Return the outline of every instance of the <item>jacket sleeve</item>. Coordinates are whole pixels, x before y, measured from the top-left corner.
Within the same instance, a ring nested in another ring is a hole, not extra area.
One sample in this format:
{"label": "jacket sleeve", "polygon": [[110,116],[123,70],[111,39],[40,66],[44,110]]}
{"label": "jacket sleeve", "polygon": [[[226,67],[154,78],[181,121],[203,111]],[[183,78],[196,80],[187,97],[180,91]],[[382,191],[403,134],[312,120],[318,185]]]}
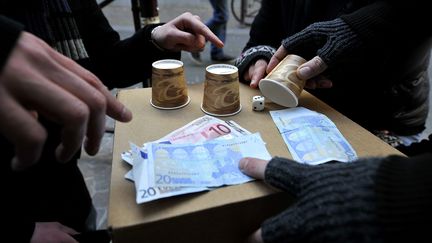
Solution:
{"label": "jacket sleeve", "polygon": [[2,15],[0,15],[0,33],[2,33],[2,37],[0,40],[1,47],[0,50],[0,73],[2,72],[3,68],[6,63],[9,56],[23,28],[23,26],[16,22],[9,19]]}
{"label": "jacket sleeve", "polygon": [[250,37],[246,45],[243,50],[243,52],[247,50],[252,47],[260,45],[265,45],[270,46],[277,49],[281,44],[281,40],[286,37],[282,31],[278,31],[283,29],[282,24],[282,18],[281,14],[282,12],[280,0],[274,0],[266,1],[264,0],[259,11],[252,24],[250,31]]}
{"label": "jacket sleeve", "polygon": [[151,43],[151,30],[157,25],[148,25],[138,31],[131,37],[121,40],[119,34],[112,28],[95,1],[76,1],[80,2],[81,6],[72,6],[72,8],[78,9],[76,19],[80,33],[90,57],[91,64],[89,69],[104,81],[105,85],[111,88],[116,87],[124,87],[139,82],[141,82],[149,78],[151,74],[151,63],[157,60],[168,58],[180,59],[180,52],[161,51]]}
{"label": "jacket sleeve", "polygon": [[429,236],[430,226],[432,223],[432,160],[432,154],[425,154],[420,156],[408,158],[392,156],[384,160],[377,172],[377,176],[376,189],[378,201],[378,215],[384,228],[384,232],[389,242],[424,242]]}
{"label": "jacket sleeve", "polygon": [[409,4],[405,3],[403,4],[392,1],[377,1],[346,15],[340,17],[356,32],[367,47],[372,46],[379,46],[375,50],[386,46],[390,43],[392,44],[397,43],[403,46],[407,43],[420,43],[431,36],[432,32],[432,28],[419,28],[423,22],[429,22],[427,8],[423,2],[415,0]]}

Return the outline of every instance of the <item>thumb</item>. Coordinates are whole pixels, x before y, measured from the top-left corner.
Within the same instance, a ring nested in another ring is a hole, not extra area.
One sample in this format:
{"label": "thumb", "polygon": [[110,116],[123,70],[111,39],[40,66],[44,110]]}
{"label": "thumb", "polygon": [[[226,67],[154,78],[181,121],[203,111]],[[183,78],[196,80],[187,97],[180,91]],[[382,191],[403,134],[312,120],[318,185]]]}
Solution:
{"label": "thumb", "polygon": [[268,162],[269,161],[250,157],[244,157],[246,158],[242,158],[239,162],[239,169],[245,174],[254,178],[259,179],[264,179],[264,175],[266,167],[267,167]]}
{"label": "thumb", "polygon": [[246,239],[246,243],[263,243],[262,235],[261,231],[262,231],[260,227],[258,230],[257,230]]}
{"label": "thumb", "polygon": [[328,67],[326,63],[318,56],[315,56],[315,57],[300,66],[297,70],[297,74],[300,79],[307,80],[317,76],[324,72],[327,68]]}
{"label": "thumb", "polygon": [[258,86],[259,81],[265,77],[266,73],[267,61],[263,59],[261,59],[257,61],[254,66],[254,70],[251,77],[251,81],[250,86],[253,88],[257,88]]}
{"label": "thumb", "polygon": [[270,73],[280,62],[281,61],[285,58],[288,54],[287,50],[282,46],[281,45],[272,57],[267,67],[267,73]]}

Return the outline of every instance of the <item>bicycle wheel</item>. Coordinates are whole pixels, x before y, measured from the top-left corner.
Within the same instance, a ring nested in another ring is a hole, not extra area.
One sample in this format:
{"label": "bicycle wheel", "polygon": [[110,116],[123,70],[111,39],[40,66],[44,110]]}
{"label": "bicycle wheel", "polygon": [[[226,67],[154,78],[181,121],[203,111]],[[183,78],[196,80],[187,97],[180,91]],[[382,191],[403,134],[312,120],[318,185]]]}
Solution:
{"label": "bicycle wheel", "polygon": [[231,0],[231,9],[233,16],[240,24],[249,26],[250,25],[251,25],[253,21],[261,6],[261,1],[259,0]]}

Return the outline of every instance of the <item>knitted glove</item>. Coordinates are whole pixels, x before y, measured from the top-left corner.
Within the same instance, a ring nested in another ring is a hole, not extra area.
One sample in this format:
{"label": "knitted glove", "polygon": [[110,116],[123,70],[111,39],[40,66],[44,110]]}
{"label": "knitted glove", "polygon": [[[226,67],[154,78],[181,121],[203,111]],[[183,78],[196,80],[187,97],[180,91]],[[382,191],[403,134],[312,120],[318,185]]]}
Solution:
{"label": "knitted glove", "polygon": [[291,193],[299,199],[285,211],[278,215],[265,221],[262,225],[262,235],[264,242],[367,242],[372,240],[376,242],[382,241],[382,235],[379,231],[377,216],[377,200],[374,188],[377,170],[380,164],[379,159],[372,158],[360,160],[350,163],[341,163],[337,162],[314,166],[303,165],[284,158],[275,157],[269,163],[265,172],[265,181],[271,185]]}
{"label": "knitted glove", "polygon": [[243,77],[244,77],[244,73],[248,70],[250,65],[255,62],[259,59],[264,59],[268,61],[269,61],[274,54],[276,50],[273,47],[264,45],[262,45],[258,46],[252,47],[242,53],[236,60],[234,65],[238,68],[239,78],[241,82],[246,82]]}
{"label": "knitted glove", "polygon": [[317,54],[330,68],[332,66],[341,59],[350,55],[353,50],[361,45],[360,41],[356,34],[351,29],[340,17],[331,21],[313,23],[303,30],[283,40],[282,44],[289,53],[294,53],[302,56],[307,59],[310,59]]}

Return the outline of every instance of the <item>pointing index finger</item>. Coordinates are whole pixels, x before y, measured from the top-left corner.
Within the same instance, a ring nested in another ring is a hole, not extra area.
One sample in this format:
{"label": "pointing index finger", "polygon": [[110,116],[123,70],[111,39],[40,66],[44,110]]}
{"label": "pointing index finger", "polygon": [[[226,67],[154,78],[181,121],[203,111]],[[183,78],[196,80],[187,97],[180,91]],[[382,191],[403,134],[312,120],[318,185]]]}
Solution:
{"label": "pointing index finger", "polygon": [[194,34],[200,34],[202,35],[209,41],[219,48],[221,48],[225,45],[224,44],[208,27],[200,21],[196,19],[193,19],[196,21],[192,21],[190,27]]}

